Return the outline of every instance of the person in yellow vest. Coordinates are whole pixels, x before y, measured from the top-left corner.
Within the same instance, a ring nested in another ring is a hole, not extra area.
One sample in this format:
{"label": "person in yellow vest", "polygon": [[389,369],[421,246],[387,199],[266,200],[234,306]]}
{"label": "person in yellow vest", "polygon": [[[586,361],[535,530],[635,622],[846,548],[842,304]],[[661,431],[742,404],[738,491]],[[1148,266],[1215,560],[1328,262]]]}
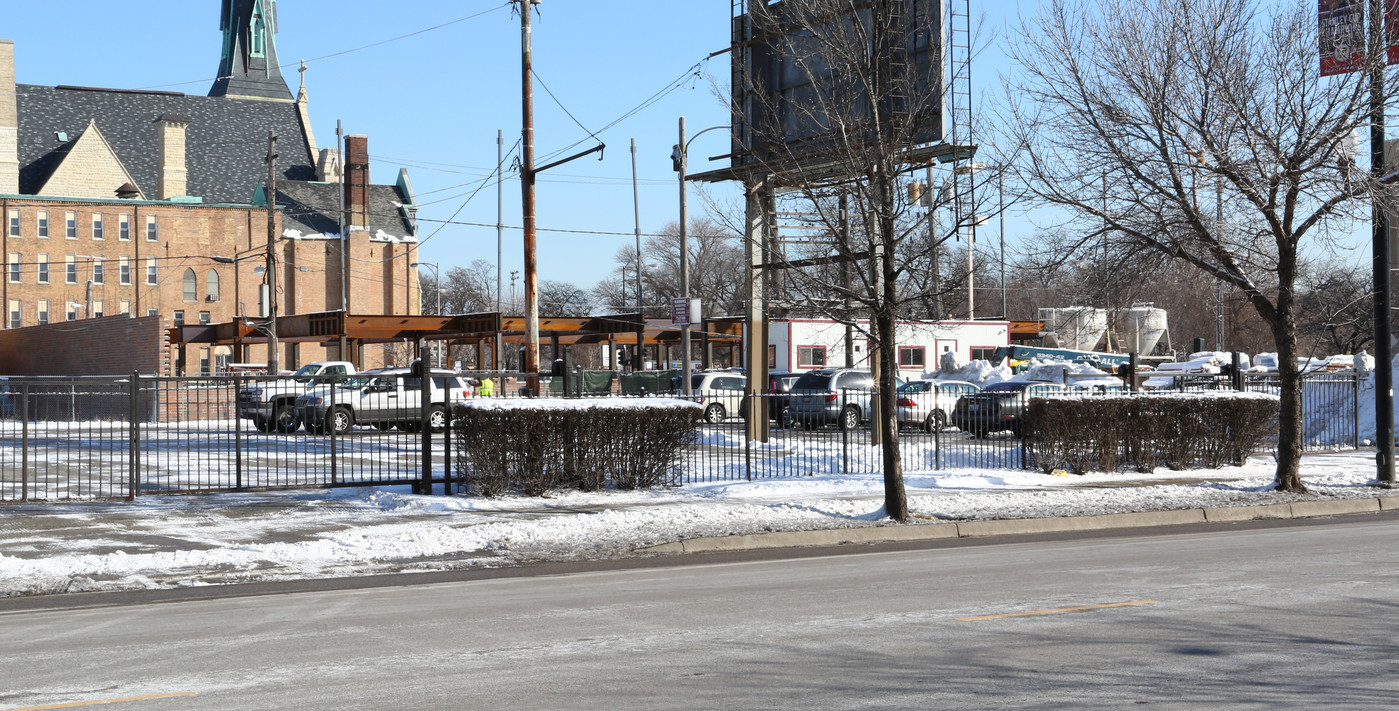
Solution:
{"label": "person in yellow vest", "polygon": [[479,386],[477,390],[477,395],[481,397],[489,397],[493,395],[493,381],[489,378],[482,378],[479,382]]}

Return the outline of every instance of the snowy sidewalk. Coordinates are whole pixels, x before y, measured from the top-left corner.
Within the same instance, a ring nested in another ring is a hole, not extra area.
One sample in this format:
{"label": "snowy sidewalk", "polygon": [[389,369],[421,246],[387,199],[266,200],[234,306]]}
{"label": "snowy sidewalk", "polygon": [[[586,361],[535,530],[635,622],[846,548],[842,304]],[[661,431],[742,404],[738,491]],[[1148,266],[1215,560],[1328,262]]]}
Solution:
{"label": "snowy sidewalk", "polygon": [[[877,476],[831,476],[689,485],[679,489],[638,492],[564,493],[548,498],[509,497],[500,499],[411,495],[405,487],[143,498],[136,502],[35,504],[0,507],[0,596],[207,585],[513,565],[529,562],[624,557],[653,545],[700,537],[890,525],[882,511],[882,480]],[[1272,458],[1257,457],[1244,467],[1180,472],[1070,476],[999,470],[958,470],[906,477],[911,511],[919,522],[1038,518],[1375,497],[1373,451],[1305,455],[1302,475],[1312,494],[1297,496],[1271,492]]]}

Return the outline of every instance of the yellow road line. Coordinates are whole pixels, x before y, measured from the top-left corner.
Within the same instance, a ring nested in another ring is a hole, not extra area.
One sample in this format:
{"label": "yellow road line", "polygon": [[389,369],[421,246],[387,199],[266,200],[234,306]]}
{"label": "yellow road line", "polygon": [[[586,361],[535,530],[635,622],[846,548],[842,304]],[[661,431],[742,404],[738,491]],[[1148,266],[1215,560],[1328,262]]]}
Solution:
{"label": "yellow road line", "polygon": [[1052,609],[1014,613],[958,618],[958,621],[974,621],[1005,618],[1073,612],[1100,609],[1151,604],[1157,604],[1155,600],[1141,600],[1134,601]]}
{"label": "yellow road line", "polygon": [[181,697],[194,696],[197,692],[180,692],[173,693],[128,697],[78,702],[64,703],[8,709],[2,711],[40,711],[52,709],[62,709],[103,704],[118,703]]}

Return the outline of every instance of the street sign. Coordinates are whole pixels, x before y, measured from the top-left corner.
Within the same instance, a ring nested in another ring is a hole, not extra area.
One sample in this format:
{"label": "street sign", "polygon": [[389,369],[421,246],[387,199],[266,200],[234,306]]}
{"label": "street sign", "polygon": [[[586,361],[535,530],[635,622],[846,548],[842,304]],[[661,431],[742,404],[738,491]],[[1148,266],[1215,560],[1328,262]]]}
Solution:
{"label": "street sign", "polygon": [[677,326],[692,325],[700,321],[700,299],[687,299],[678,297],[672,299],[672,324]]}

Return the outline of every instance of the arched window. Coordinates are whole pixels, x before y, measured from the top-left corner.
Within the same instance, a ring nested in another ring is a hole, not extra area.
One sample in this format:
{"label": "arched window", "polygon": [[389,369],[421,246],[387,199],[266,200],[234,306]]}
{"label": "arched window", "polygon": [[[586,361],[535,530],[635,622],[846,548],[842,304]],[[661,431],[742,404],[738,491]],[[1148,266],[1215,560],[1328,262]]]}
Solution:
{"label": "arched window", "polygon": [[219,275],[217,271],[211,269],[208,273],[206,279],[206,300],[212,302],[217,302],[220,298],[220,288]]}
{"label": "arched window", "polygon": [[250,25],[250,55],[256,57],[261,57],[265,56],[265,33],[266,27],[260,5],[255,7],[254,13]]}
{"label": "arched window", "polygon": [[197,278],[193,268],[187,268],[183,276],[183,300],[187,302],[193,302],[198,300],[197,291]]}

